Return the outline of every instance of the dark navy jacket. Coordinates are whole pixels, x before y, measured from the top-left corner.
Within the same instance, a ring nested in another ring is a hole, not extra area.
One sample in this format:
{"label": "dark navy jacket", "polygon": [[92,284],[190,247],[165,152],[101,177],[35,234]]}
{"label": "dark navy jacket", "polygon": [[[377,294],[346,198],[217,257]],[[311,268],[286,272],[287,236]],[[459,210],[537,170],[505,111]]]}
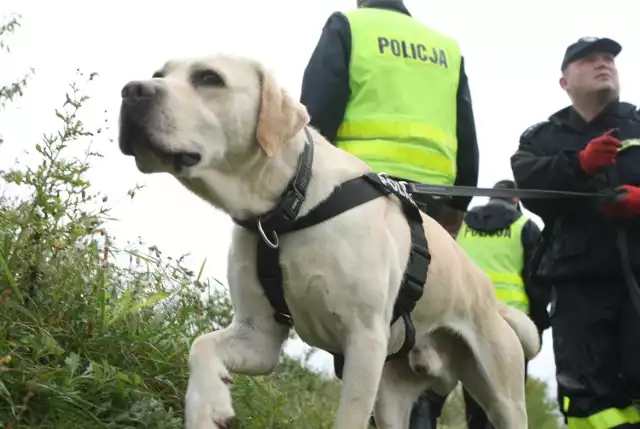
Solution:
{"label": "dark navy jacket", "polygon": [[[634,105],[617,101],[607,106],[592,122],[586,123],[570,106],[555,113],[546,121],[530,127],[521,137],[519,148],[510,160],[517,188],[589,192],[596,192],[626,184],[640,186],[640,147],[632,147],[619,152],[616,166],[608,167],[596,176],[588,176],[579,166],[579,153],[592,140],[612,128],[618,128],[617,137],[621,140],[640,138],[640,113]],[[524,206],[541,217],[545,224],[543,235],[545,242],[540,249],[539,268],[536,273],[540,278],[553,282],[591,280],[622,281],[623,275],[616,239],[619,224],[605,216],[599,209],[599,203],[591,200],[562,200],[522,199]],[[640,216],[629,222],[628,241],[630,256],[636,272],[640,272]]]}

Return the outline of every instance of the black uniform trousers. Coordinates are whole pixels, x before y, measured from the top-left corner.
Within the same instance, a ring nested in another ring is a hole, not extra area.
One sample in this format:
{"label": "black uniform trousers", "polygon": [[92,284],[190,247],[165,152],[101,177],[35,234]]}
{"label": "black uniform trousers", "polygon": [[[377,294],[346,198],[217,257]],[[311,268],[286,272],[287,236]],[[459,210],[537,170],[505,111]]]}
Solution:
{"label": "black uniform trousers", "polygon": [[[483,409],[468,392],[466,389],[463,389],[463,397],[465,405],[465,413],[467,428],[470,429],[494,429],[494,426],[490,423],[486,414]],[[525,384],[527,379],[528,361],[525,360]]]}
{"label": "black uniform trousers", "polygon": [[558,402],[570,429],[640,428],[640,405],[636,402],[640,397],[640,316],[631,301],[624,279],[601,280],[591,279],[581,282],[576,281],[553,284],[550,312],[558,388]]}

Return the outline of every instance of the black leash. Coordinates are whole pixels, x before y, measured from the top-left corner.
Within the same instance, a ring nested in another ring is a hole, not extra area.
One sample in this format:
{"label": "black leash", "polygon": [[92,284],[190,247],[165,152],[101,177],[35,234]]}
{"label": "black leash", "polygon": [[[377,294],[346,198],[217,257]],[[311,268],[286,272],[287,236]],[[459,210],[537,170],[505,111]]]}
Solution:
{"label": "black leash", "polygon": [[604,203],[614,202],[616,198],[619,198],[620,193],[613,194],[609,192],[589,193],[566,191],[540,190],[534,189],[501,189],[443,185],[421,184],[407,184],[408,191],[413,194],[422,194],[440,196],[486,197],[498,198],[555,199],[565,199],[569,198],[582,199],[596,199]]}

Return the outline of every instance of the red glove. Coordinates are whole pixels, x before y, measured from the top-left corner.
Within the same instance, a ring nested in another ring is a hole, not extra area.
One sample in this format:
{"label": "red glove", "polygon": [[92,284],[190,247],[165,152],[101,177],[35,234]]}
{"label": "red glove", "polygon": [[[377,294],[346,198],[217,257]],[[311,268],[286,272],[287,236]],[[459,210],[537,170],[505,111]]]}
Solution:
{"label": "red glove", "polygon": [[624,185],[616,189],[620,191],[625,191],[615,203],[607,204],[600,209],[608,216],[615,218],[628,218],[640,215],[640,187],[628,185]]}
{"label": "red glove", "polygon": [[600,168],[615,164],[616,161],[617,149],[622,147],[620,140],[610,135],[615,129],[611,129],[601,136],[591,140],[584,150],[580,151],[579,158],[580,166],[586,173],[591,175],[596,173]]}

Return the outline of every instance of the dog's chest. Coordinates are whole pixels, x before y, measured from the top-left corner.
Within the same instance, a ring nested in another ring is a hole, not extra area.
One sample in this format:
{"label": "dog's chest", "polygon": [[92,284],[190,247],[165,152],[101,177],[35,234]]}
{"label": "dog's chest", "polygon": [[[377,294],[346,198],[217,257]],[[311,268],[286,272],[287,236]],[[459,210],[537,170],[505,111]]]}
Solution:
{"label": "dog's chest", "polygon": [[293,318],[295,330],[303,341],[313,346],[329,351],[340,351],[341,343],[345,329],[345,317],[349,317],[348,300],[345,296],[344,282],[336,275],[334,255],[330,255],[317,246],[312,249],[292,255],[282,255],[281,262],[284,284],[285,298]]}

